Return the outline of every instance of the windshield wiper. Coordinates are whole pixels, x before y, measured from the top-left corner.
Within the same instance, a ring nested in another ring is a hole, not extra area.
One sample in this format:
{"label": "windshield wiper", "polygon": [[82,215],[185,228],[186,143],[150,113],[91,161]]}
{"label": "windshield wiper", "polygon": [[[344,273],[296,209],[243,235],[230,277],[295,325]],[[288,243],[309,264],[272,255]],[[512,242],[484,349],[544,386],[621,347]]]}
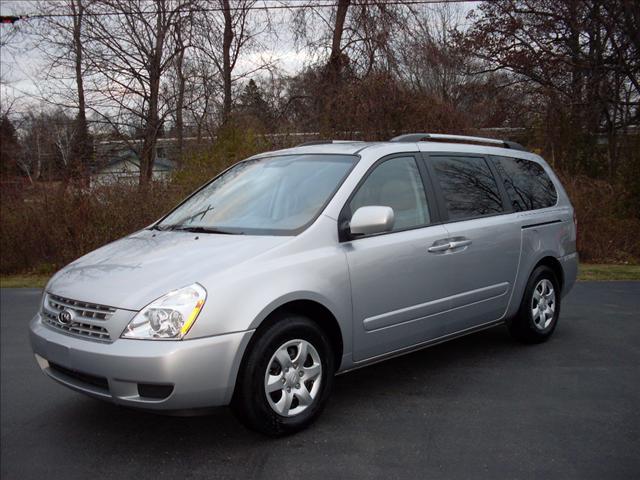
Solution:
{"label": "windshield wiper", "polygon": [[165,231],[172,229],[168,226],[152,225],[154,226],[149,227],[148,230],[152,230]]}
{"label": "windshield wiper", "polygon": [[204,233],[219,234],[240,235],[244,232],[239,232],[226,230],[213,227],[191,226],[185,226],[175,225],[168,228],[173,231],[184,231],[194,233]]}

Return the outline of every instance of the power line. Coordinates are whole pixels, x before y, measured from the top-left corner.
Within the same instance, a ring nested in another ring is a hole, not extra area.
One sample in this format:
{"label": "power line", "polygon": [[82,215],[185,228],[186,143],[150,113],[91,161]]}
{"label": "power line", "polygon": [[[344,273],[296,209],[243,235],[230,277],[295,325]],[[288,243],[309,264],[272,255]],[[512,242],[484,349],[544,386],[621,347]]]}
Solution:
{"label": "power line", "polygon": [[[237,11],[254,10],[263,11],[293,9],[327,8],[336,7],[336,2],[322,3],[301,3],[306,0],[301,0],[300,4],[287,5],[283,4],[261,5],[254,5],[247,7],[231,7],[227,10],[222,7],[192,8],[187,8],[183,9],[179,6],[171,10],[161,10],[121,11],[97,12],[86,11],[81,15],[87,17],[135,15],[151,15],[161,13],[167,13],[179,11],[186,13],[197,13],[231,11]],[[0,24],[12,24],[18,21],[23,20],[68,17],[77,17],[81,14],[75,13],[51,13],[47,14],[20,15],[4,16],[0,16]],[[460,3],[479,3],[479,0],[388,0],[380,3],[388,6],[401,5],[408,6],[437,4]],[[362,0],[353,2],[349,5],[354,7],[361,6],[372,5],[371,2]]]}

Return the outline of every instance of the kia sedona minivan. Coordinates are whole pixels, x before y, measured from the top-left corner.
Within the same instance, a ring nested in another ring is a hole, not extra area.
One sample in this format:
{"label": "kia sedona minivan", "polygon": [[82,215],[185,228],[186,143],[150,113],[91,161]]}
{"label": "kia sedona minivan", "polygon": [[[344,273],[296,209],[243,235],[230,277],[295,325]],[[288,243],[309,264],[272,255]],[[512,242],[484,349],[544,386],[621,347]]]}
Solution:
{"label": "kia sedona minivan", "polygon": [[272,435],[289,434],[307,426],[320,414],[331,392],[334,375],[503,323],[517,340],[532,343],[547,341],[557,326],[562,298],[573,286],[577,273],[576,230],[573,208],[560,182],[543,159],[512,142],[484,138],[411,133],[386,142],[326,141],[253,156],[228,168],[151,226],[89,253],[56,273],[46,287],[40,309],[30,324],[30,339],[37,362],[47,376],[77,391],[122,405],[174,414],[230,404],[241,420],[253,429]]}

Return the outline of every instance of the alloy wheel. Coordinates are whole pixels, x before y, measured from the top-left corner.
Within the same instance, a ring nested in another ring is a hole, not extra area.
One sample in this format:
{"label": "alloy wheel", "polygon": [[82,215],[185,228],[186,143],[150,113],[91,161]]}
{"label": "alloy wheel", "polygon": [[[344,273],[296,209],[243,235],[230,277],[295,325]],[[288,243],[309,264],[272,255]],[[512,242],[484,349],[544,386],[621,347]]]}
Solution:
{"label": "alloy wheel", "polygon": [[553,320],[556,307],[556,297],[553,284],[548,278],[544,278],[539,281],[534,289],[531,305],[531,313],[535,326],[540,330],[544,330],[549,327]]}

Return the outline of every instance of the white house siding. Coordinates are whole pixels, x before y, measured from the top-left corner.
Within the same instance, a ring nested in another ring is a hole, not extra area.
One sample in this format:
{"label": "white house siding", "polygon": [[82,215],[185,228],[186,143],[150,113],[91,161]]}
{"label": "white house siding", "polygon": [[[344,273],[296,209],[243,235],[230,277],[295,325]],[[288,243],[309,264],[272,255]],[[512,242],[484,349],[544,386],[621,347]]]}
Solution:
{"label": "white house siding", "polygon": [[[124,160],[112,164],[91,175],[90,180],[90,187],[101,186],[105,186],[117,184],[135,185],[139,182],[140,170],[137,164],[130,161]],[[172,171],[161,168],[154,168],[152,175],[152,181],[168,181]]]}

